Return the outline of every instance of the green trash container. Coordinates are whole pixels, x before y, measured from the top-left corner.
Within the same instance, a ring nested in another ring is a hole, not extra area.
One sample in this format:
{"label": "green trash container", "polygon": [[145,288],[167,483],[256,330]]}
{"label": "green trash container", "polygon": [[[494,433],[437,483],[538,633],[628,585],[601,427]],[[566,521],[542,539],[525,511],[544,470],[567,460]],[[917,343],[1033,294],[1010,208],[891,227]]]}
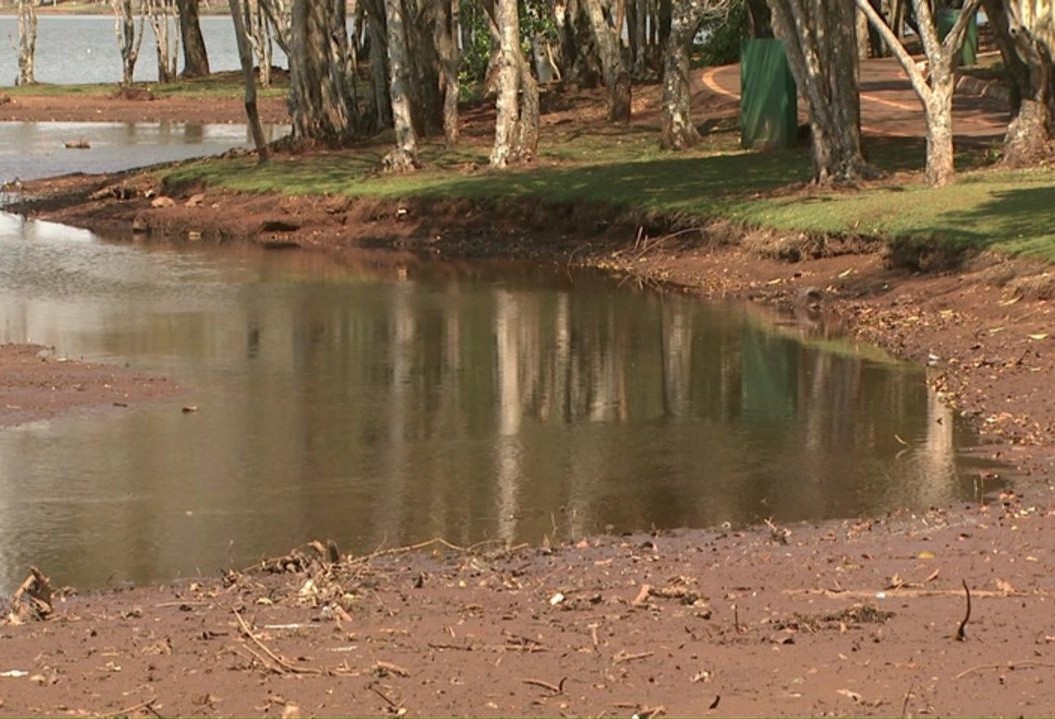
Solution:
{"label": "green trash container", "polygon": [[797,141],[797,88],[789,66],[783,41],[775,39],[746,39],[741,42],[741,102],[740,125],[742,146],[752,148],[785,148],[794,146]]}
{"label": "green trash container", "polygon": [[[962,48],[960,58],[963,66],[973,66],[976,62],[978,51],[978,35],[977,12],[971,18],[968,23]],[[944,40],[955,24],[962,11],[957,9],[942,9],[937,12],[937,27],[940,39]]]}

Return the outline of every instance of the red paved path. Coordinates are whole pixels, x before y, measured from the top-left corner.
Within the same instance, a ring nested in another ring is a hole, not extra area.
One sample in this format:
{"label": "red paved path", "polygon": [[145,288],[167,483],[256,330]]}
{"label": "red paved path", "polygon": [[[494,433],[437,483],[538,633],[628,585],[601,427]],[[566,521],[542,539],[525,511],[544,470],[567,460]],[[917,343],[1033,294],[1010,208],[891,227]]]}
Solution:
{"label": "red paved path", "polygon": [[[890,136],[921,137],[925,136],[925,124],[921,105],[900,65],[892,58],[864,60],[861,67],[862,126],[865,132]],[[959,88],[954,98],[953,127],[956,137],[972,138],[1002,136],[1006,130],[1008,119],[1007,103],[995,97],[982,97]],[[703,69],[695,79],[694,90],[711,93],[738,100],[740,91],[740,65]],[[800,102],[800,115],[805,118]]]}

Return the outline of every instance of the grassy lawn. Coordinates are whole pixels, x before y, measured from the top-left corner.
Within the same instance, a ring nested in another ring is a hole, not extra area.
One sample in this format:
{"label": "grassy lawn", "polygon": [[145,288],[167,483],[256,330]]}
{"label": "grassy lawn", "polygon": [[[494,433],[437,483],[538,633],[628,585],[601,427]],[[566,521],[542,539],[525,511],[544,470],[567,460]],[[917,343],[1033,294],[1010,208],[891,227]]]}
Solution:
{"label": "grassy lawn", "polygon": [[809,178],[809,157],[804,149],[762,153],[739,151],[731,131],[709,136],[702,147],[683,155],[660,152],[653,132],[642,131],[636,134],[567,135],[542,143],[537,164],[504,172],[486,170],[488,148],[468,145],[455,151],[428,144],[422,154],[426,169],[409,175],[391,176],[376,173],[387,144],[373,144],[343,152],[300,157],[281,157],[262,167],[249,160],[195,162],[171,172],[171,179],[180,182],[199,180],[244,191],[276,191],[294,194],[328,193],[380,198],[430,197],[490,200],[513,197],[534,197],[543,202],[589,202],[692,216],[725,218],[750,226],[767,226],[782,230],[850,233],[891,239],[911,237],[971,247],[1037,255],[1055,262],[1055,174],[1045,170],[1010,171],[984,167],[982,153],[962,154],[958,183],[938,190],[925,187],[916,171],[922,168],[923,149],[920,142],[903,140],[871,141],[869,149],[877,164],[896,178],[861,189],[820,192],[800,187]]}
{"label": "grassy lawn", "polygon": [[[178,80],[170,83],[144,82],[136,82],[134,87],[148,89],[158,98],[173,97],[188,99],[206,99],[225,98],[242,100],[244,92],[241,72],[219,72],[205,78],[190,80]],[[53,96],[107,96],[113,94],[118,83],[104,84],[57,84],[39,83],[32,85],[7,87],[3,88],[3,93],[12,97]],[[283,77],[276,77],[272,86],[265,89],[258,88],[258,98],[278,97],[283,98],[288,94],[288,81]]]}

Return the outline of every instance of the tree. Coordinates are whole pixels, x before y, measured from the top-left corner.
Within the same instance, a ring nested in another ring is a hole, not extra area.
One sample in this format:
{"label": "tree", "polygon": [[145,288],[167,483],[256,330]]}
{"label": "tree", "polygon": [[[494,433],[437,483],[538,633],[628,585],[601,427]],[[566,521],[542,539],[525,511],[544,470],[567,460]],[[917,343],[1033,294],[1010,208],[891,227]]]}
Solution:
{"label": "tree", "polygon": [[674,7],[671,28],[664,57],[663,83],[662,130],[661,142],[664,148],[678,150],[694,146],[700,137],[690,118],[691,91],[689,79],[690,67],[690,45],[700,26],[707,17],[727,17],[734,4],[734,0],[683,0]]}
{"label": "tree", "polygon": [[1037,0],[983,0],[983,4],[1002,55],[1011,90],[1012,117],[1004,143],[1004,161],[1011,165],[1032,164],[1051,156],[1055,117],[1055,69],[1052,58],[1055,53],[1055,23],[1049,3],[1042,3]]}
{"label": "tree", "polygon": [[615,0],[616,9],[609,5],[607,15],[601,0],[581,0],[586,13],[598,52],[605,86],[608,92],[608,111],[609,119],[615,122],[629,122],[631,114],[631,75],[623,57],[620,40],[623,24],[622,12],[614,12],[626,0]]}
{"label": "tree", "polygon": [[133,0],[110,0],[115,16],[115,32],[122,61],[122,86],[129,87],[133,84],[135,66],[137,62],[143,34],[143,28],[144,20],[142,15],[137,29],[134,15]]}
{"label": "tree", "polygon": [[35,7],[35,0],[17,0],[18,18],[19,48],[18,65],[19,69],[16,84],[21,85],[35,84],[34,64],[38,22]]}
{"label": "tree", "polygon": [[445,138],[448,146],[454,146],[458,140],[458,129],[459,69],[461,54],[458,35],[460,8],[459,0],[435,0],[429,4],[433,12],[433,39],[441,67],[441,87],[443,94],[443,108],[442,113]]}
{"label": "tree", "polygon": [[505,168],[510,162],[532,159],[537,149],[539,113],[537,85],[521,49],[519,12],[517,0],[495,0],[492,6],[487,8],[497,42],[496,75],[496,123],[495,140],[489,161],[492,167]]}
{"label": "tree", "polygon": [[245,19],[248,9],[247,4],[241,0],[229,0],[240,63],[243,75],[245,105],[250,128],[258,154],[258,160],[262,163],[267,162],[269,158],[269,152],[261,125],[256,98],[256,85],[253,71],[252,50],[249,40],[249,33],[246,27]]}
{"label": "tree", "polygon": [[184,65],[182,75],[186,78],[193,78],[206,77],[210,74],[208,55],[200,25],[198,10],[198,0],[175,0],[178,10],[181,37],[183,48]]}
{"label": "tree", "polygon": [[926,123],[926,182],[932,186],[941,186],[952,182],[955,176],[952,119],[952,102],[955,85],[954,67],[970,18],[977,9],[980,0],[966,0],[952,28],[943,40],[940,39],[929,0],[911,0],[927,60],[927,75],[916,63],[892,29],[867,0],[856,0],[858,6],[868,17],[871,24],[876,28],[903,68],[923,106]]}
{"label": "tree", "polygon": [[168,83],[175,79],[177,72],[180,40],[175,35],[175,24],[179,20],[175,17],[177,10],[172,0],[145,0],[146,6],[146,14],[154,34],[157,61],[158,81],[162,83]]}
{"label": "tree", "polygon": [[404,10],[401,0],[384,0],[390,80],[389,89],[395,133],[395,146],[385,157],[383,163],[386,170],[394,172],[406,172],[417,168],[417,135],[413,122],[412,94]]}
{"label": "tree", "polygon": [[302,140],[333,145],[341,144],[354,133],[357,110],[353,98],[348,95],[345,80],[346,68],[340,54],[340,37],[346,37],[344,26],[345,6],[344,1],[293,0],[291,17],[289,55],[290,63],[290,102],[294,135]]}
{"label": "tree", "polygon": [[806,104],[812,140],[813,178],[819,184],[854,182],[869,174],[861,148],[857,47],[853,4],[844,0],[768,0],[774,34],[784,41],[790,68]]}

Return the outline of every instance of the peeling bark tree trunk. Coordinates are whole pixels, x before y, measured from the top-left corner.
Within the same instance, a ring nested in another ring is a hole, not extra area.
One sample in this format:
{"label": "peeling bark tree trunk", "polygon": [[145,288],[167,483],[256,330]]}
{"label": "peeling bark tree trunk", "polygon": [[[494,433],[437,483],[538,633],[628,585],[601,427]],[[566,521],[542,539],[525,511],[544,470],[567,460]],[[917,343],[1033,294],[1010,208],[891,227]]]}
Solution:
{"label": "peeling bark tree trunk", "polygon": [[434,41],[441,65],[442,73],[443,111],[442,111],[445,140],[448,147],[452,147],[457,144],[459,129],[458,101],[460,90],[458,73],[461,57],[457,34],[459,25],[459,0],[444,0],[436,3],[435,10]]}
{"label": "peeling bark tree trunk", "polygon": [[955,24],[942,42],[939,38],[933,15],[928,0],[912,0],[927,60],[928,73],[926,77],[906,50],[892,29],[866,0],[856,0],[858,6],[867,16],[901,64],[923,106],[927,128],[926,133],[927,147],[926,180],[930,186],[941,186],[951,183],[955,179],[952,116],[952,101],[955,84],[955,60],[964,39],[968,22],[978,6],[980,0],[967,0]]}
{"label": "peeling bark tree trunk", "polygon": [[563,19],[557,23],[561,46],[560,61],[560,73],[565,83],[573,87],[595,87],[601,74],[599,66],[596,44],[593,38],[589,20],[582,7],[586,0],[567,0],[563,13],[559,17]]}
{"label": "peeling bark tree trunk", "polygon": [[135,22],[132,0],[110,0],[115,16],[115,32],[122,61],[122,86],[127,87],[132,86],[134,75],[134,70],[138,57],[143,34],[143,20],[141,16],[138,30]]}
{"label": "peeling bark tree trunk", "polygon": [[256,98],[256,87],[253,69],[252,50],[249,41],[249,34],[244,22],[245,8],[242,0],[229,0],[240,63],[243,75],[244,91],[244,101],[249,125],[254,139],[254,143],[258,153],[258,159],[261,164],[269,160],[269,151],[263,133],[259,116]]}
{"label": "peeling bark tree trunk", "polygon": [[173,81],[177,75],[180,41],[175,32],[175,26],[178,21],[176,16],[177,11],[172,0],[146,0],[146,14],[154,34],[157,65],[158,83],[167,83]]}
{"label": "peeling bark tree trunk", "polygon": [[336,81],[335,72],[343,72],[343,65],[335,71],[331,42],[331,33],[345,31],[339,23],[343,16],[333,3],[314,0],[295,0],[292,7],[290,45],[290,102],[294,133],[299,139],[339,145],[352,134],[354,116],[350,116],[350,107],[341,82]]}
{"label": "peeling bark tree trunk", "polygon": [[518,97],[520,88],[520,73],[515,54],[519,41],[519,18],[516,0],[495,0],[495,23],[499,37],[498,55],[495,75],[496,97],[496,116],[495,139],[490,157],[490,166],[504,169],[515,156],[515,139],[520,118]]}
{"label": "peeling bark tree trunk", "polygon": [[16,84],[21,86],[35,84],[34,66],[35,62],[35,50],[38,24],[37,17],[33,0],[18,0],[18,17],[19,49],[18,64],[19,69]]}
{"label": "peeling bark tree trunk", "polygon": [[987,14],[995,28],[1009,74],[1017,69],[1017,77],[1013,75],[1013,86],[1018,88],[1018,104],[1008,128],[1004,143],[1004,162],[1013,166],[1031,165],[1050,158],[1053,151],[1052,140],[1055,121],[1055,69],[1052,57],[1055,50],[1055,21],[1050,4],[1031,5],[1029,0],[1004,0],[1003,7],[993,8],[994,2],[985,3]]}
{"label": "peeling bark tree trunk", "polygon": [[210,73],[208,56],[201,29],[198,11],[198,0],[176,0],[179,17],[184,60],[183,77],[188,78],[207,77]]}
{"label": "peeling bark tree trunk", "polygon": [[691,120],[690,111],[691,99],[689,50],[693,38],[707,15],[727,15],[732,3],[727,0],[685,0],[675,6],[670,33],[664,58],[661,144],[665,149],[679,150],[689,148],[698,142],[700,136]]}
{"label": "peeling bark tree trunk", "polygon": [[620,36],[621,28],[613,27],[607,20],[600,0],[582,0],[588,16],[593,37],[597,45],[601,64],[604,82],[608,92],[608,118],[615,122],[629,122],[631,114],[631,82],[629,70],[623,60]]}
{"label": "peeling bark tree trunk", "polygon": [[371,103],[374,111],[376,128],[390,128],[393,124],[389,74],[387,58],[387,27],[382,0],[364,0],[363,6],[366,18],[366,32],[369,51],[369,63],[371,86]]}
{"label": "peeling bark tree trunk", "polygon": [[395,172],[405,172],[417,169],[417,135],[413,124],[412,91],[409,73],[409,58],[403,8],[401,0],[384,0],[387,34],[387,42],[390,78],[389,89],[396,140],[395,147],[385,156],[383,163],[385,170]]}
{"label": "peeling bark tree trunk", "polygon": [[855,182],[869,173],[860,145],[860,110],[858,86],[858,67],[853,5],[843,0],[768,0],[774,32],[785,44],[790,68],[807,105],[812,141],[814,181],[819,184]]}

